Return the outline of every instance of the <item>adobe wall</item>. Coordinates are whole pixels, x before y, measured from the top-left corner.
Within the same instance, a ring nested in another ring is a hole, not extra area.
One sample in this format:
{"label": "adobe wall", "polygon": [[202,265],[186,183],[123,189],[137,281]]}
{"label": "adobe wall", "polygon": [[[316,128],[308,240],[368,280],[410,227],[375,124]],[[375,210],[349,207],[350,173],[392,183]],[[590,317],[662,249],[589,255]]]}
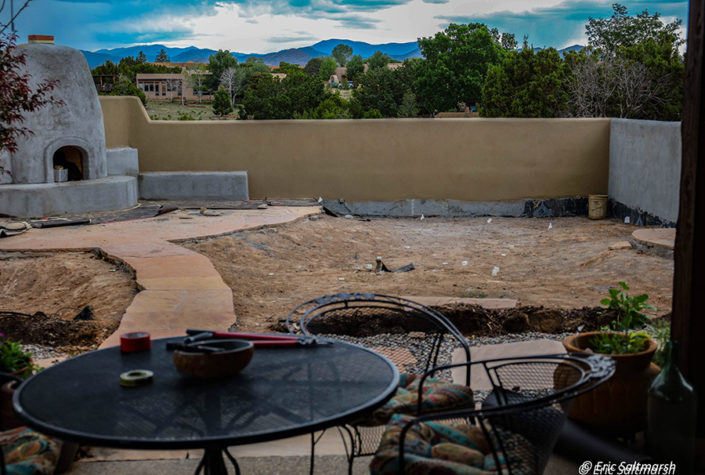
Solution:
{"label": "adobe wall", "polygon": [[[622,214],[631,215],[631,224],[671,224],[676,222],[678,217],[681,165],[681,133],[680,122],[666,122],[639,120],[613,119],[611,125],[609,182],[609,196],[613,203],[613,213],[623,219]],[[643,223],[637,223],[636,219],[643,219]],[[619,203],[624,206],[614,206]]]}
{"label": "adobe wall", "polygon": [[139,171],[247,171],[251,198],[288,198],[319,197],[357,202],[374,201],[389,202],[411,198],[438,200],[493,201],[574,196],[607,192],[608,182],[610,119],[410,119],[243,121],[151,121],[137,98],[101,96],[108,148],[129,146],[139,149]]}

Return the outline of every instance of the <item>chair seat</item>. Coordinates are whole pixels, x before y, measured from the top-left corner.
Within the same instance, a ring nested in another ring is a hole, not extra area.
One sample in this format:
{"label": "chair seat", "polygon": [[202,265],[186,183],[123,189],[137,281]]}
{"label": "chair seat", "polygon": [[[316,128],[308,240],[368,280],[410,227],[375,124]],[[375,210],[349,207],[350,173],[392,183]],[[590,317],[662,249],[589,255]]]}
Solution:
{"label": "chair seat", "polygon": [[7,473],[20,475],[47,474],[54,474],[59,457],[62,443],[50,437],[34,431],[24,426],[13,428],[0,433],[0,446],[3,452]]}
{"label": "chair seat", "polygon": [[[481,428],[468,423],[458,423],[444,424],[436,422],[427,422],[414,424],[406,434],[404,447],[405,473],[423,474],[495,474],[499,471],[490,446]],[[377,452],[370,464],[370,473],[374,475],[390,475],[399,473],[399,442],[402,429],[406,423],[412,420],[411,416],[396,414],[390,419]],[[506,456],[498,455],[501,471],[505,472],[509,462],[513,474],[526,475],[536,473],[534,461],[522,459],[522,455],[533,452],[530,442],[523,436],[495,428],[499,432],[506,450]]]}
{"label": "chair seat", "polygon": [[[457,409],[474,408],[473,392],[471,388],[463,385],[454,384],[440,379],[427,378],[424,383],[421,407],[421,413],[426,413]],[[371,415],[354,423],[354,425],[367,426],[373,426],[386,425],[394,414],[416,414],[418,407],[418,390],[421,379],[420,375],[405,373],[400,375],[399,386],[394,396],[383,406],[374,411]]]}

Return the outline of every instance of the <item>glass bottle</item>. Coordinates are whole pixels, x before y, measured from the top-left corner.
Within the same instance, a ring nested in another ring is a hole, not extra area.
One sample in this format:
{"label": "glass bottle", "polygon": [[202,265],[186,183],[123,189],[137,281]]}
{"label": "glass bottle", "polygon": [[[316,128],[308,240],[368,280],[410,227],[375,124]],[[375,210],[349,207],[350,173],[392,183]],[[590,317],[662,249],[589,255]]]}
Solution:
{"label": "glass bottle", "polygon": [[694,389],[685,379],[676,364],[677,354],[677,342],[668,341],[665,347],[665,362],[663,367],[652,383],[648,392],[648,423],[646,436],[647,450],[649,455],[659,462],[668,463],[672,462],[676,464],[676,473],[681,474],[693,473],[696,426],[696,399]]}

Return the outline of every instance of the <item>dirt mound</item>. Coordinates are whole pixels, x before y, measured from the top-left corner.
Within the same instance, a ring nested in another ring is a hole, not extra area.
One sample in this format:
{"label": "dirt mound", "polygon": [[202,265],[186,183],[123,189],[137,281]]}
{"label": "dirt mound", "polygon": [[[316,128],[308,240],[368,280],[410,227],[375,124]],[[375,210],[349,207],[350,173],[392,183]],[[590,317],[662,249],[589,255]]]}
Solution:
{"label": "dirt mound", "polygon": [[[488,309],[475,305],[451,304],[434,308],[450,319],[453,324],[464,334],[470,336],[498,336],[510,333],[541,332],[546,333],[558,333],[596,330],[614,320],[614,314],[605,308],[597,307],[586,307],[578,309],[569,309],[547,308],[540,306],[526,306],[502,310]],[[322,333],[339,334],[360,337],[365,337],[383,333],[396,334],[425,330],[419,327],[418,319],[402,319],[397,312],[374,309],[354,309],[356,310],[315,321],[309,327],[313,333]],[[281,320],[269,327],[275,331],[286,331],[285,325]]]}
{"label": "dirt mound", "polygon": [[115,328],[109,328],[100,322],[79,320],[75,321],[49,317],[39,311],[33,315],[10,312],[0,312],[0,330],[7,338],[24,343],[42,345],[70,350],[71,348],[80,349],[91,348],[106,338]]}

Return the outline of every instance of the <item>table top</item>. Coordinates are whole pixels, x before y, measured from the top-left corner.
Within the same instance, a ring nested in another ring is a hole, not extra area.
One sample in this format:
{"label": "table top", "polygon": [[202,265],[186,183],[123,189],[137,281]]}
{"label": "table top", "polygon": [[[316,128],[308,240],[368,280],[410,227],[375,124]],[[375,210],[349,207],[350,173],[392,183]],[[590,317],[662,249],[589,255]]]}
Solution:
{"label": "table top", "polygon": [[[241,373],[233,377],[209,381],[182,377],[173,364],[171,351],[166,350],[166,341],[182,341],[183,338],[153,340],[151,352],[123,353],[117,347],[86,353],[43,370],[24,382],[14,396],[14,406],[20,417],[36,430],[68,440],[95,445],[130,448],[159,449],[197,448],[245,444],[294,436],[347,422],[383,404],[394,394],[398,381],[398,370],[387,358],[362,347],[334,340],[332,344],[315,346],[256,349],[251,362]],[[120,386],[120,374],[135,369],[146,369],[154,372],[154,382],[145,386],[129,388]]]}

